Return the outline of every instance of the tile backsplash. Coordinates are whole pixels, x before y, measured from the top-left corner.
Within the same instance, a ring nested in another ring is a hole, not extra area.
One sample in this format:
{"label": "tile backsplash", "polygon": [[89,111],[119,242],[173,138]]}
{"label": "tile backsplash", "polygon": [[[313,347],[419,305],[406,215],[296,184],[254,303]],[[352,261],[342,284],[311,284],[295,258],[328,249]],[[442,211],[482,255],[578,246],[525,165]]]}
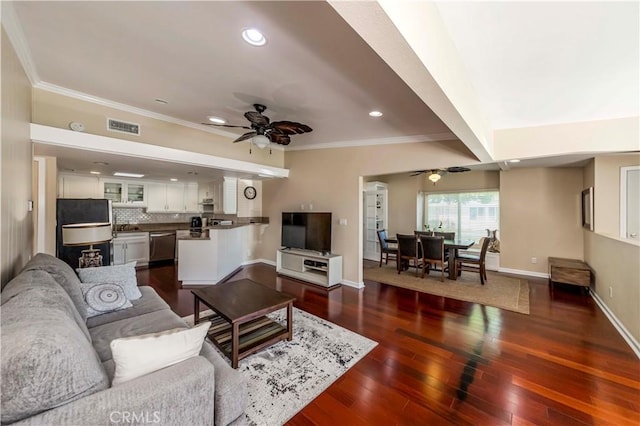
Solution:
{"label": "tile backsplash", "polygon": [[129,224],[152,223],[171,223],[190,222],[190,218],[198,215],[193,213],[148,213],[142,208],[123,208],[113,207],[114,222],[117,224]]}

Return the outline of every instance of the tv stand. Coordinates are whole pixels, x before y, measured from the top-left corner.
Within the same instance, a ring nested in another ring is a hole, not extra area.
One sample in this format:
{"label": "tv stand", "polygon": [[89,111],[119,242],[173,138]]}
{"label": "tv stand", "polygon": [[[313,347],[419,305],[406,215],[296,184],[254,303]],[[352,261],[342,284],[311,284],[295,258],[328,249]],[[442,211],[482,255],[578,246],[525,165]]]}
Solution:
{"label": "tv stand", "polygon": [[278,250],[277,254],[276,269],[277,273],[326,287],[330,287],[339,284],[342,279],[342,256],[331,254],[322,254],[319,252],[304,250],[284,248]]}

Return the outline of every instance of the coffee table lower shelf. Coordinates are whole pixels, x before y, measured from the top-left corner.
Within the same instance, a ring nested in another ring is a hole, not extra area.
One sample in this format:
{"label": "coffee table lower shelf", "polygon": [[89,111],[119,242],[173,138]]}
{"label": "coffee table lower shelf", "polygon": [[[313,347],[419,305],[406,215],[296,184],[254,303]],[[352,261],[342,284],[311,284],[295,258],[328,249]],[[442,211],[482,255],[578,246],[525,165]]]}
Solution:
{"label": "coffee table lower shelf", "polygon": [[[287,328],[265,316],[261,316],[239,325],[239,337],[238,360],[243,358],[263,348],[271,345],[281,340],[286,340],[288,336]],[[199,319],[202,321],[211,321],[211,326],[207,335],[210,339],[229,359],[233,361],[232,340],[232,325],[220,316],[216,314]]]}

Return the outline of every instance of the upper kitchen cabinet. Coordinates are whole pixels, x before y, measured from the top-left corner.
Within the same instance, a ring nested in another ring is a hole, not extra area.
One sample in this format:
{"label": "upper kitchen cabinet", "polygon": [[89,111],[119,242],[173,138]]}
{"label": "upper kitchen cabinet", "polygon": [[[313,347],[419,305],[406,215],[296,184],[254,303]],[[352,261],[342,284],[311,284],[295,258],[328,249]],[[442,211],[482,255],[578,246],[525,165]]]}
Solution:
{"label": "upper kitchen cabinet", "polygon": [[101,179],[102,195],[100,198],[110,199],[116,207],[146,207],[146,193],[147,191],[146,184],[139,182],[130,182],[121,180]]}
{"label": "upper kitchen cabinet", "polygon": [[60,174],[58,180],[58,198],[94,198],[98,199],[103,198],[99,179],[95,177],[74,175],[72,174]]}
{"label": "upper kitchen cabinet", "polygon": [[147,183],[148,194],[147,201],[147,212],[153,212],[174,213],[191,212],[195,213],[199,211],[198,200],[198,188],[197,183],[173,183],[167,184],[166,183]]}
{"label": "upper kitchen cabinet", "polygon": [[223,177],[225,178],[214,185],[214,213],[227,214],[237,214],[237,183],[238,179],[234,177]]}

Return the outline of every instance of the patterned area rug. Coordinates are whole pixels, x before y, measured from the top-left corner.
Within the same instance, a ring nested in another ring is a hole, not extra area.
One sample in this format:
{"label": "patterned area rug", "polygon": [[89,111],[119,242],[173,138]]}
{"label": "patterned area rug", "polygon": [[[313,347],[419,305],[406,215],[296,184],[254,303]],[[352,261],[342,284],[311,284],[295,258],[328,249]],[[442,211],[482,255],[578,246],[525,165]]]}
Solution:
{"label": "patterned area rug", "polygon": [[[248,382],[249,402],[246,413],[248,425],[282,425],[322,392],[377,345],[374,341],[294,307],[293,312],[293,340],[280,342],[240,361],[238,370],[246,376]],[[286,309],[268,315],[273,319],[286,326]],[[193,316],[182,319],[193,325]]]}
{"label": "patterned area rug", "polygon": [[510,277],[501,274],[488,271],[488,279],[485,285],[481,285],[478,273],[463,271],[461,276],[456,280],[450,280],[445,277],[444,282],[440,282],[440,271],[432,272],[423,279],[415,276],[415,269],[411,268],[407,271],[397,274],[395,263],[379,267],[378,263],[366,262],[363,272],[364,280],[370,280],[444,297],[459,300],[478,303],[483,305],[492,306],[525,314],[530,314],[529,297],[529,285],[527,280]]}

